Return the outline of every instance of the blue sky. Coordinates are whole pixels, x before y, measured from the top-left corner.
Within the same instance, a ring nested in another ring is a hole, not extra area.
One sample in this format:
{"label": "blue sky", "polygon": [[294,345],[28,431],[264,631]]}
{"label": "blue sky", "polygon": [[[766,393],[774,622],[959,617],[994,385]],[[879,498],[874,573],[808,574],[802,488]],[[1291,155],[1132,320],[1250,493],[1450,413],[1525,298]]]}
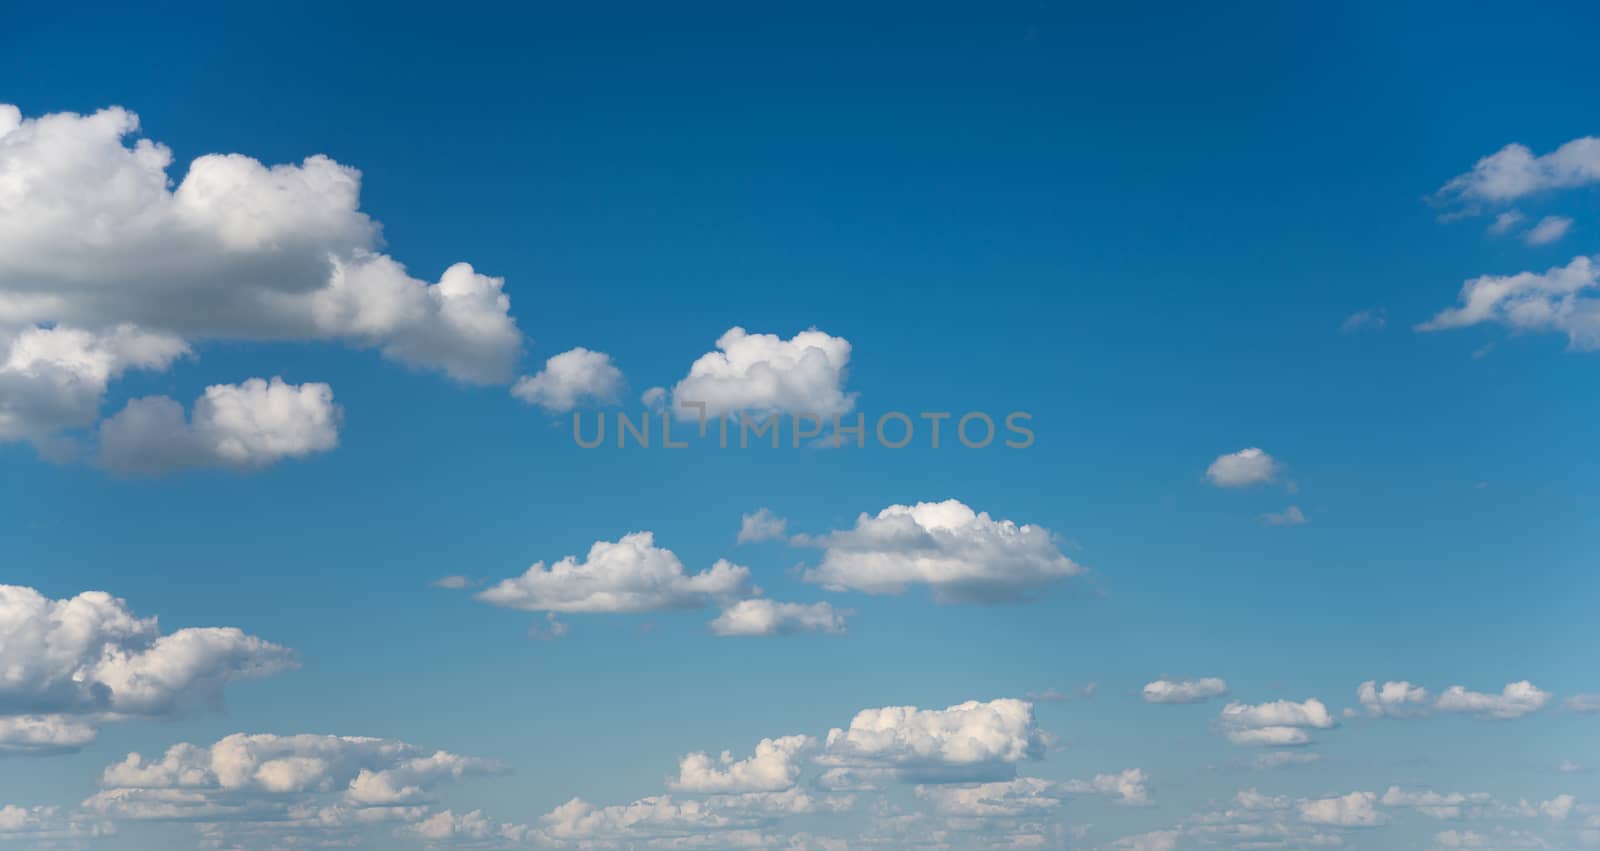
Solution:
{"label": "blue sky", "polygon": [[[1581,848],[1600,839],[1592,567],[1600,465],[1593,447],[1600,158],[1591,115],[1593,9],[1360,4],[1331,9],[1061,6],[553,8],[342,6],[57,8],[25,2],[1,13],[0,183],[0,731],[0,845],[113,849],[363,847],[1138,848]],[[701,396],[733,416],[864,415],[935,412],[1029,413],[1030,447],[931,445],[922,425],[909,448],[768,448],[575,446],[571,419],[668,414]],[[785,525],[766,540],[738,541],[743,520],[764,508]],[[741,599],[769,619],[723,635]]]}

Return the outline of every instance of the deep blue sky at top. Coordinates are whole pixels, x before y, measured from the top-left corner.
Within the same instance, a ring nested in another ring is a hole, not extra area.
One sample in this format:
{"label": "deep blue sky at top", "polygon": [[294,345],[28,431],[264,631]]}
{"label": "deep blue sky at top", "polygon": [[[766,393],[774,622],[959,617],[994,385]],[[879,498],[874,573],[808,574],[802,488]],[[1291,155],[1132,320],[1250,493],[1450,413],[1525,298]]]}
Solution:
{"label": "deep blue sky at top", "polygon": [[[508,756],[526,785],[494,794],[547,805],[578,791],[607,800],[650,793],[678,753],[845,722],[856,708],[902,702],[936,705],[1098,680],[1125,691],[1161,673],[1226,674],[1243,696],[1341,699],[1363,678],[1424,677],[1491,690],[1524,676],[1555,690],[1589,688],[1572,662],[1600,651],[1588,622],[1596,532],[1595,361],[1551,335],[1508,340],[1498,327],[1420,335],[1410,327],[1451,303],[1463,278],[1545,268],[1594,250],[1594,193],[1534,201],[1579,219],[1572,237],[1544,249],[1484,238],[1482,220],[1441,223],[1425,196],[1509,141],[1542,151],[1595,130],[1592,8],[1372,4],[836,5],[811,3],[482,7],[275,3],[81,9],[30,3],[0,11],[0,97],[30,114],[126,105],[183,165],[204,152],[240,152],[272,164],[324,153],[363,171],[363,209],[383,223],[389,252],[430,281],[455,260],[505,278],[533,368],[578,344],[611,353],[637,392],[673,381],[731,325],[788,336],[813,324],[854,343],[850,385],[864,410],[1032,411],[1039,443],[1029,451],[580,452],[551,420],[494,388],[473,390],[338,346],[211,344],[170,372],[116,382],[106,409],[148,392],[192,399],[206,384],[261,375],[330,382],[347,415],[339,451],[244,478],[204,472],[151,481],[36,463],[27,447],[0,448],[0,577],[61,596],[104,587],[171,627],[228,623],[298,649],[302,672],[233,690],[228,712],[176,728],[111,726],[86,754],[38,765],[62,789],[118,753],[247,728],[388,735],[473,754],[496,748],[495,723],[526,720],[529,743]],[[665,616],[645,641],[637,619],[578,619],[560,648],[522,638],[530,618],[426,587],[441,574],[502,577],[644,528],[697,571],[722,555],[750,565],[775,598],[819,599],[787,572],[806,552],[732,546],[740,514],[765,505],[816,533],[892,503],[949,498],[1062,533],[1095,577],[1026,607],[937,609],[920,597],[845,600],[860,613],[847,641],[713,642],[698,615]],[[1251,444],[1284,459],[1301,493],[1218,493],[1201,479],[1210,458]],[[1340,334],[1345,315],[1383,306],[1391,319],[1382,333]],[[1265,529],[1256,518],[1294,501],[1313,518],[1303,529]],[[645,695],[671,733],[630,729],[629,707]],[[594,747],[537,734],[566,724],[616,737]],[[1104,746],[1140,741],[1130,728]]]}

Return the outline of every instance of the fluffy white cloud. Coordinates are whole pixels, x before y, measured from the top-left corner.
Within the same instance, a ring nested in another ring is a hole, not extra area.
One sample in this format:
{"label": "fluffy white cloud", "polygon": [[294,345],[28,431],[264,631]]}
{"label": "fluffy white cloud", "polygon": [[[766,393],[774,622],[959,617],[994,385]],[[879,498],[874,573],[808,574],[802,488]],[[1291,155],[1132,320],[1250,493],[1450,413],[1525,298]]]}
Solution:
{"label": "fluffy white cloud", "polygon": [[757,746],[753,756],[737,761],[728,750],[715,758],[704,752],[691,753],[681,759],[677,778],[669,783],[670,788],[680,791],[712,793],[775,792],[794,787],[801,768],[799,757],[817,743],[811,736],[794,735],[762,740]]}
{"label": "fluffy white cloud", "polygon": [[1310,739],[1307,729],[1326,729],[1334,727],[1338,723],[1322,702],[1313,698],[1300,703],[1282,700],[1253,705],[1234,702],[1224,707],[1220,716],[1220,724],[1224,733],[1232,743],[1242,745],[1285,746],[1308,744]]}
{"label": "fluffy white cloud", "polygon": [[576,613],[619,613],[698,608],[712,601],[742,596],[749,588],[749,569],[721,559],[705,571],[690,576],[674,552],[655,546],[652,532],[634,532],[615,542],[595,542],[583,562],[571,555],[548,567],[542,562],[535,563],[521,576],[508,578],[476,594],[477,599],[494,605],[522,610]]}
{"label": "fluffy white cloud", "polygon": [[1142,698],[1148,703],[1195,703],[1227,694],[1229,689],[1224,679],[1212,677],[1189,680],[1175,680],[1161,679],[1146,684],[1141,691]]}
{"label": "fluffy white cloud", "polygon": [[1417,326],[1418,331],[1436,331],[1465,327],[1487,322],[1497,322],[1519,332],[1565,332],[1573,349],[1586,350],[1600,348],[1600,299],[1595,298],[1595,291],[1600,285],[1600,263],[1580,255],[1565,266],[1551,268],[1542,273],[1526,272],[1506,276],[1486,275],[1466,281],[1461,287],[1458,307],[1442,310],[1431,319]]}
{"label": "fluffy white cloud", "polygon": [[1482,718],[1501,720],[1518,718],[1540,710],[1549,702],[1551,695],[1525,680],[1506,685],[1500,694],[1489,694],[1470,691],[1461,685],[1452,686],[1440,694],[1435,704],[1438,711],[1469,713]]}
{"label": "fluffy white cloud", "polygon": [[840,634],[846,632],[845,613],[837,611],[827,602],[808,604],[774,602],[763,598],[753,598],[738,602],[723,610],[717,618],[710,622],[710,629],[718,636],[766,636],[813,632]]}
{"label": "fluffy white cloud", "polygon": [[764,507],[753,514],[742,515],[741,527],[737,537],[737,544],[783,539],[787,532],[787,521]]}
{"label": "fluffy white cloud", "polygon": [[1566,235],[1573,223],[1572,219],[1567,216],[1545,216],[1522,236],[1523,241],[1530,245],[1545,245],[1559,240]]}
{"label": "fluffy white cloud", "polygon": [[888,506],[876,515],[860,514],[853,529],[836,531],[812,542],[826,548],[821,564],[805,573],[805,579],[833,590],[857,590],[875,594],[899,594],[912,584],[928,584],[940,602],[998,601],[1021,598],[1030,591],[1083,572],[1082,568],[1060,552],[1053,532],[1042,527],[992,519],[987,512],[976,512],[956,499],[943,502]]}
{"label": "fluffy white cloud", "polygon": [[120,472],[159,472],[189,467],[223,467],[237,469],[259,469],[286,458],[299,458],[333,449],[337,444],[341,410],[333,401],[332,389],[325,383],[289,384],[276,377],[269,382],[256,377],[237,385],[211,385],[195,403],[192,420],[186,421],[184,411],[176,401],[163,396],[134,399],[100,426],[100,464]]}
{"label": "fluffy white cloud", "polygon": [[810,414],[824,418],[846,413],[854,407],[855,395],[843,391],[852,345],[846,340],[815,329],[799,333],[787,341],[774,334],[751,334],[737,326],[724,333],[716,342],[717,350],[700,356],[691,366],[688,374],[671,389],[674,411],[680,419],[696,420],[702,415],[699,407],[687,407],[685,403],[704,404],[704,414],[711,417],[748,412],[755,414]]}
{"label": "fluffy white cloud", "polygon": [[295,665],[291,651],[233,628],[188,628],[162,636],[155,618],[137,618],[120,599],[96,590],[61,600],[51,600],[30,587],[0,585],[0,647],[4,651],[0,674],[0,751],[51,751],[77,748],[93,738],[95,723],[109,718],[166,716],[195,705],[216,702],[228,682],[277,674]]}
{"label": "fluffy white cloud", "polygon": [[521,843],[529,832],[529,827],[521,824],[505,824],[492,821],[479,810],[458,814],[451,810],[444,810],[401,828],[399,835],[416,839],[430,845],[458,846],[469,843],[481,843],[491,840],[503,840],[511,844]]}
{"label": "fluffy white cloud", "polygon": [[1405,717],[1424,713],[1429,709],[1430,695],[1426,689],[1404,681],[1386,681],[1380,686],[1374,681],[1366,681],[1359,685],[1357,691],[1358,700],[1367,714],[1373,717]]}
{"label": "fluffy white cloud", "polygon": [[126,323],[188,337],[262,339],[337,339],[378,348],[400,361],[439,369],[467,381],[507,381],[522,343],[499,280],[478,275],[464,263],[452,267],[433,285],[412,278],[391,258],[375,252],[379,228],[359,207],[360,173],[322,156],[312,156],[299,165],[266,166],[244,155],[207,155],[195,160],[175,187],[166,172],[173,160],[168,148],[144,138],[127,144],[139,127],[136,115],[115,107],[89,115],[61,113],[23,120],[14,106],[0,108],[0,324],[62,323],[96,329]]}
{"label": "fluffy white cloud", "polygon": [[830,765],[889,770],[904,778],[946,781],[999,779],[1014,776],[1016,763],[1042,756],[1047,739],[1035,724],[1032,703],[1014,699],[999,699],[987,702],[970,701],[940,710],[923,710],[908,705],[861,710],[846,728],[834,728],[827,734],[820,762]]}
{"label": "fluffy white cloud", "polygon": [[1217,487],[1244,487],[1271,481],[1277,474],[1278,464],[1270,455],[1258,448],[1249,447],[1230,454],[1221,455],[1210,464],[1206,472],[1207,478]]}
{"label": "fluffy white cloud", "polygon": [[1387,823],[1387,817],[1376,809],[1377,796],[1371,792],[1353,792],[1347,795],[1299,802],[1298,810],[1301,820],[1309,824],[1325,825],[1339,827],[1372,827]]}
{"label": "fluffy white cloud", "polygon": [[1551,153],[1536,157],[1527,146],[1513,143],[1478,161],[1472,170],[1449,181],[1439,192],[1440,198],[1470,201],[1501,202],[1511,201],[1544,190],[1570,188],[1600,181],[1600,138],[1582,137],[1565,143]]}
{"label": "fluffy white cloud", "polygon": [[583,402],[610,403],[618,398],[624,383],[623,373],[612,363],[609,355],[580,347],[556,355],[548,359],[543,369],[534,375],[520,377],[511,389],[512,395],[529,405],[537,405],[553,413],[564,413],[572,410]]}

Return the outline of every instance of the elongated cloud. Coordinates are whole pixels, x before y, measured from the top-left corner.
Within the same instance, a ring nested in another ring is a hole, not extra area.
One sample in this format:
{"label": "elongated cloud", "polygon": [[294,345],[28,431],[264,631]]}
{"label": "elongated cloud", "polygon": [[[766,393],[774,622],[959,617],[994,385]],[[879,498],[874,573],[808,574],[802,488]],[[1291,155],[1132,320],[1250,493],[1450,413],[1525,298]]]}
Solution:
{"label": "elongated cloud", "polygon": [[1227,704],[1222,710],[1219,723],[1228,740],[1238,745],[1282,746],[1304,745],[1311,741],[1307,729],[1327,729],[1338,725],[1337,721],[1322,702],[1314,698],[1301,702],[1282,700],[1252,705],[1235,702]]}
{"label": "elongated cloud", "polygon": [[1569,141],[1548,154],[1537,155],[1525,145],[1513,143],[1478,161],[1472,170],[1449,181],[1439,192],[1441,198],[1495,203],[1512,201],[1542,191],[1578,187],[1600,181],[1600,138],[1582,137]]}
{"label": "elongated cloud", "polygon": [[1435,705],[1439,711],[1472,714],[1485,719],[1502,720],[1518,718],[1539,711],[1549,702],[1551,695],[1539,689],[1526,679],[1518,682],[1507,684],[1499,694],[1488,694],[1471,691],[1460,685],[1452,686],[1440,694]]}
{"label": "elongated cloud", "polygon": [[720,636],[766,636],[813,632],[839,634],[845,632],[845,613],[838,612],[827,602],[808,604],[774,602],[761,597],[741,601],[725,609],[710,625],[712,632]]}
{"label": "elongated cloud", "polygon": [[1059,551],[1054,533],[1042,527],[994,519],[986,512],[977,512],[955,499],[937,503],[892,505],[874,515],[860,514],[853,529],[838,531],[811,541],[825,548],[821,564],[805,573],[805,579],[833,590],[857,590],[875,594],[898,594],[911,585],[928,585],[939,602],[1003,601],[1024,598],[1029,592],[1084,572],[1082,568]]}
{"label": "elongated cloud", "polygon": [[1172,680],[1162,679],[1146,684],[1141,691],[1141,696],[1147,703],[1195,703],[1227,694],[1229,689],[1224,679],[1212,677],[1192,680]]}
{"label": "elongated cloud", "polygon": [[1417,326],[1417,330],[1427,332],[1460,328],[1485,323],[1497,323],[1517,332],[1555,332],[1567,335],[1571,348],[1578,350],[1600,349],[1600,299],[1596,296],[1600,285],[1600,261],[1581,255],[1564,266],[1551,268],[1543,272],[1524,272],[1511,275],[1486,275],[1466,281],[1459,291],[1459,306],[1442,310],[1429,320]]}
{"label": "elongated cloud", "polygon": [[149,397],[133,400],[100,426],[100,464],[121,472],[159,472],[187,467],[261,468],[287,458],[299,458],[335,448],[342,411],[334,404],[331,387],[320,383],[291,385],[276,377],[270,381],[255,378],[238,385],[212,385],[195,404],[192,419],[187,422],[181,405],[167,397]]}
{"label": "elongated cloud", "polygon": [[118,106],[85,115],[64,112],[26,119],[15,106],[0,104],[0,254],[0,439],[47,443],[59,430],[92,423],[107,385],[128,370],[162,370],[199,340],[322,340],[378,350],[391,359],[475,383],[508,383],[523,344],[500,279],[479,274],[464,262],[449,267],[434,283],[414,278],[394,259],[378,251],[380,226],[359,209],[361,173],[321,155],[293,164],[268,166],[242,154],[211,154],[195,159],[176,183],[170,176],[171,150],[138,134],[139,119]]}
{"label": "elongated cloud", "polygon": [[749,569],[721,560],[703,572],[690,575],[674,552],[656,546],[651,532],[635,532],[615,542],[596,541],[583,561],[571,555],[547,567],[542,561],[534,564],[523,575],[506,579],[477,594],[477,599],[494,605],[522,610],[573,613],[616,613],[699,608],[717,600],[743,596],[749,585]]}

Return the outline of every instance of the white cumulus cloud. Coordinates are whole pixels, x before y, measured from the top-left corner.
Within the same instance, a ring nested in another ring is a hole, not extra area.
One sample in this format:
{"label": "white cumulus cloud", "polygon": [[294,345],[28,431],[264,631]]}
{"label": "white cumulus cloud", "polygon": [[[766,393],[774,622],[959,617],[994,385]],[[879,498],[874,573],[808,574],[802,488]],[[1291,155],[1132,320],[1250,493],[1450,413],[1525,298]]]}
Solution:
{"label": "white cumulus cloud", "polygon": [[942,502],[889,506],[875,515],[860,514],[853,529],[837,531],[812,541],[825,549],[821,564],[805,572],[805,579],[833,590],[857,590],[875,594],[896,594],[915,584],[929,585],[940,602],[998,601],[1021,598],[1036,589],[1081,573],[1084,569],[1060,552],[1054,533],[1044,527],[993,519],[987,512],[976,512],[956,499]]}
{"label": "white cumulus cloud", "polygon": [[787,535],[787,521],[766,508],[761,508],[755,513],[742,515],[741,527],[736,540],[739,544],[782,539]]}
{"label": "white cumulus cloud", "polygon": [[940,710],[925,710],[907,705],[861,710],[846,728],[834,728],[827,734],[821,759],[824,764],[889,770],[902,777],[938,779],[942,781],[1003,779],[1014,775],[1016,762],[1040,758],[1048,740],[1035,724],[1032,703],[1014,699],[999,699],[987,702],[970,701]]}
{"label": "white cumulus cloud", "polygon": [[192,418],[187,420],[180,404],[165,396],[134,399],[100,426],[100,464],[120,472],[159,472],[189,467],[261,468],[286,458],[300,458],[335,448],[342,414],[327,383],[288,384],[276,376],[270,382],[257,377],[238,384],[211,385],[195,403]]}
{"label": "white cumulus cloud", "polygon": [[1301,702],[1281,700],[1252,705],[1235,702],[1227,704],[1222,710],[1219,722],[1224,733],[1231,742],[1242,745],[1279,746],[1303,745],[1311,742],[1307,729],[1327,729],[1336,726],[1338,722],[1320,700],[1314,698]]}
{"label": "white cumulus cloud", "polygon": [[1244,487],[1272,481],[1278,472],[1278,463],[1269,455],[1259,448],[1251,447],[1228,454],[1221,455],[1210,464],[1206,471],[1207,478],[1217,487]]}
{"label": "white cumulus cloud", "polygon": [[1160,679],[1146,684],[1141,691],[1142,698],[1148,703],[1194,703],[1227,694],[1229,690],[1226,681],[1220,678],[1210,677],[1190,680],[1178,680]]}
{"label": "white cumulus cloud", "polygon": [[749,412],[753,414],[810,414],[827,419],[852,410],[856,396],[843,390],[852,347],[848,341],[811,328],[787,340],[772,334],[752,334],[736,326],[718,338],[715,351],[702,355],[691,366],[688,374],[670,390],[676,415],[688,421],[702,416],[699,407],[687,407],[684,403],[703,404],[706,417]]}
{"label": "white cumulus cloud", "polygon": [[583,561],[571,555],[547,567],[542,561],[534,564],[524,574],[504,580],[476,594],[477,599],[498,606],[523,610],[571,613],[615,613],[700,608],[713,601],[743,596],[749,585],[749,569],[721,559],[705,571],[690,575],[673,551],[655,546],[652,532],[634,532],[615,542],[596,541]]}
{"label": "white cumulus cloud", "polygon": [[1552,695],[1539,689],[1527,680],[1506,684],[1499,695],[1471,691],[1460,685],[1451,686],[1439,695],[1434,707],[1443,712],[1469,713],[1485,719],[1501,720],[1518,718],[1541,710],[1549,701]]}
{"label": "white cumulus cloud", "polygon": [[612,362],[609,355],[580,347],[555,355],[547,360],[543,369],[533,376],[521,376],[511,388],[512,395],[529,405],[536,405],[553,413],[569,412],[585,401],[604,404],[616,401],[624,384],[623,374]]}
{"label": "white cumulus cloud", "polygon": [[816,742],[811,736],[793,735],[776,738],[762,739],[749,759],[737,760],[726,750],[718,758],[702,752],[690,753],[680,760],[678,776],[668,784],[673,790],[709,793],[777,792],[794,786],[801,770],[800,756],[815,746]]}
{"label": "white cumulus cloud", "polygon": [[1309,824],[1324,825],[1338,827],[1373,827],[1386,823],[1388,818],[1376,809],[1377,795],[1371,792],[1353,792],[1348,795],[1303,801],[1297,804],[1301,820]]}
{"label": "white cumulus cloud", "polygon": [[1497,323],[1519,332],[1556,332],[1566,334],[1573,350],[1591,350],[1600,347],[1600,300],[1595,297],[1600,284],[1600,262],[1581,255],[1564,266],[1550,268],[1544,272],[1524,272],[1511,275],[1486,275],[1466,281],[1461,287],[1458,306],[1442,310],[1429,320],[1417,326],[1417,330],[1427,332],[1460,328],[1485,323]]}
{"label": "white cumulus cloud", "polygon": [[1490,202],[1508,202],[1541,191],[1576,187],[1600,181],[1600,138],[1582,137],[1567,142],[1548,154],[1536,155],[1525,145],[1513,143],[1478,161],[1471,171],[1453,178],[1438,192],[1442,198]]}
{"label": "white cumulus cloud", "polygon": [[762,598],[753,598],[740,601],[725,609],[709,624],[712,632],[720,636],[765,636],[812,632],[840,634],[846,631],[845,613],[837,611],[827,602],[808,604],[776,602]]}

